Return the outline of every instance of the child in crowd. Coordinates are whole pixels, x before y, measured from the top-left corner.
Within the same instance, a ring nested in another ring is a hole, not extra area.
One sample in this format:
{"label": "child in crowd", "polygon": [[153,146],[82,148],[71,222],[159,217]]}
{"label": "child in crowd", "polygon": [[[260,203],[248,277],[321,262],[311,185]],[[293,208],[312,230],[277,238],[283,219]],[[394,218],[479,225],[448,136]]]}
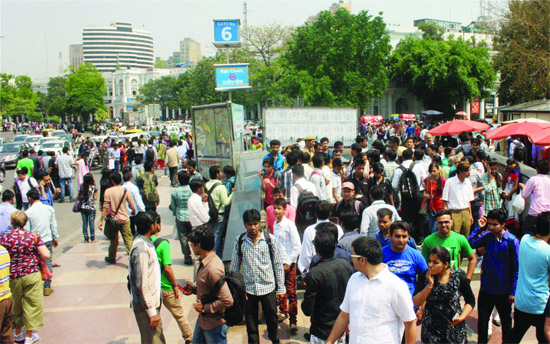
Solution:
{"label": "child in crowd", "polygon": [[[266,208],[266,223],[268,227],[270,233],[273,234],[273,226],[276,220],[274,209],[274,205],[271,205]],[[273,190],[274,201],[275,200],[282,198],[286,200],[286,190],[284,186],[278,184]],[[284,216],[294,223],[296,218],[296,208],[289,204],[287,204]]]}
{"label": "child in crowd", "polygon": [[263,163],[264,168],[263,172],[262,170],[258,171],[258,175],[260,176],[262,185],[261,187],[265,194],[264,201],[264,209],[273,204],[274,198],[273,194],[273,190],[277,184],[274,167],[274,159],[269,157],[265,159]]}
{"label": "child in crowd", "polygon": [[276,218],[273,228],[274,234],[280,247],[281,259],[283,263],[285,279],[285,283],[286,293],[279,304],[281,311],[279,315],[279,321],[283,320],[290,316],[290,333],[296,333],[297,329],[297,299],[296,262],[301,249],[301,244],[300,239],[296,225],[285,216],[287,204],[284,197],[275,200],[273,206]]}

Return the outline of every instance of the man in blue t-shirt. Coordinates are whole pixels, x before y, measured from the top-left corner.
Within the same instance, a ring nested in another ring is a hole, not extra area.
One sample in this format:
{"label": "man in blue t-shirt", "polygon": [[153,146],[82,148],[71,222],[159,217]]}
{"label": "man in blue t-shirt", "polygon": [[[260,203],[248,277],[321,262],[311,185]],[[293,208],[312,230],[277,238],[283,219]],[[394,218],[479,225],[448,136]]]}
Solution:
{"label": "man in blue t-shirt", "polygon": [[515,296],[514,327],[512,331],[512,343],[520,343],[526,331],[532,326],[536,326],[536,336],[539,343],[547,343],[544,332],[545,318],[547,314],[546,306],[549,295],[549,289],[548,282],[550,275],[550,247],[548,243],[550,239],[550,212],[544,212],[537,216],[537,223],[534,236],[530,235],[524,235],[520,242],[519,255],[519,272]]}
{"label": "man in blue t-shirt", "polygon": [[421,253],[417,250],[412,248],[407,244],[410,236],[410,226],[405,221],[395,221],[390,227],[390,232],[391,244],[382,249],[383,258],[382,262],[386,264],[391,272],[397,276],[407,284],[412,298],[415,290],[416,280],[416,276],[428,269],[427,264]]}

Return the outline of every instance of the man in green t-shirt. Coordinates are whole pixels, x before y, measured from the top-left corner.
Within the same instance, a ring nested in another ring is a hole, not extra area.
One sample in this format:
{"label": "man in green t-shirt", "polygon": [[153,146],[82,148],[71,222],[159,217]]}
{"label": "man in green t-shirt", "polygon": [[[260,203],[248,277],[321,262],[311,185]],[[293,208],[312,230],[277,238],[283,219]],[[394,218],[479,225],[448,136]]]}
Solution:
{"label": "man in green t-shirt", "polygon": [[23,158],[19,160],[16,167],[16,171],[20,171],[23,167],[27,167],[28,173],[29,176],[33,176],[34,168],[34,163],[32,159],[28,158],[29,152],[28,150],[24,150],[22,153]]}
{"label": "man in green t-shirt", "polygon": [[158,213],[150,211],[149,213],[152,215],[155,220],[155,224],[151,238],[155,248],[161,269],[161,288],[163,305],[170,311],[179,326],[186,344],[191,343],[193,336],[193,332],[186,317],[180,292],[177,286],[177,282],[171,264],[172,264],[170,247],[170,243],[167,239],[158,238],[158,234],[161,229],[161,219]]}
{"label": "man in green t-shirt", "polygon": [[452,231],[453,223],[450,211],[448,210],[441,210],[436,213],[436,223],[438,231],[425,238],[422,247],[422,254],[428,263],[429,259],[430,251],[433,247],[440,246],[445,248],[449,251],[451,260],[451,267],[459,270],[462,258],[467,257],[468,261],[469,261],[466,276],[471,281],[477,263],[477,259],[466,237],[461,234]]}

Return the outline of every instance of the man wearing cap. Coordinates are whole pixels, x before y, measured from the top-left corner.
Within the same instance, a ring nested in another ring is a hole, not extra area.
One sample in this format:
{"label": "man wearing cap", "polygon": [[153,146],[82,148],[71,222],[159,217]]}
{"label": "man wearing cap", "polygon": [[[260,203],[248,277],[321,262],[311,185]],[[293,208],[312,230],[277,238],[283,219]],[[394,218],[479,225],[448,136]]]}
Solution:
{"label": "man wearing cap", "polygon": [[363,204],[359,200],[355,199],[355,188],[353,183],[348,181],[342,184],[342,200],[335,204],[332,211],[332,217],[338,217],[341,224],[342,220],[341,218],[342,214],[346,214],[350,212],[353,212],[357,214],[359,218],[359,224],[361,221],[361,217],[363,212],[365,208]]}
{"label": "man wearing cap", "polygon": [[311,135],[309,135],[304,138],[305,143],[305,147],[301,150],[308,153],[312,156],[315,154],[315,137]]}

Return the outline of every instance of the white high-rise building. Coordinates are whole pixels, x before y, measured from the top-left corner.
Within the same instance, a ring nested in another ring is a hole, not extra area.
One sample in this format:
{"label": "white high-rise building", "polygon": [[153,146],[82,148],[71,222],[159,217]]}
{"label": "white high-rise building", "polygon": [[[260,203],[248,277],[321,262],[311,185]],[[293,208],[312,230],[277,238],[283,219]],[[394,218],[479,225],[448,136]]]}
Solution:
{"label": "white high-rise building", "polygon": [[74,66],[75,71],[79,66],[83,64],[83,45],[81,44],[73,44],[69,46],[69,55],[70,65]]}
{"label": "white high-rise building", "polygon": [[153,37],[149,31],[133,28],[131,24],[118,22],[107,26],[93,26],[85,27],[83,31],[83,52],[84,62],[93,64],[100,72],[112,72],[118,69],[139,68],[146,69],[154,67],[154,58]]}

